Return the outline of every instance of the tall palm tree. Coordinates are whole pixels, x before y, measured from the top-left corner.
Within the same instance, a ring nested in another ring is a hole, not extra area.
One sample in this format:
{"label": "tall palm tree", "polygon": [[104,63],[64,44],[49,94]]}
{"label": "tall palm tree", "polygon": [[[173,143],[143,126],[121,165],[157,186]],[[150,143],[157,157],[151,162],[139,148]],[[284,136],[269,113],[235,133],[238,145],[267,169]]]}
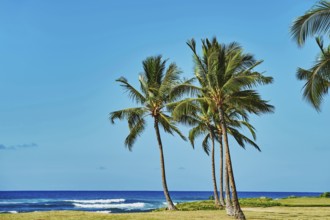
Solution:
{"label": "tall palm tree", "polygon": [[262,74],[252,70],[263,61],[256,61],[252,55],[243,53],[243,49],[236,43],[232,43],[228,45],[218,43],[215,37],[211,42],[207,39],[202,41],[202,47],[203,55],[201,58],[196,51],[196,44],[193,39],[187,42],[193,53],[196,66],[195,71],[195,75],[200,84],[203,97],[208,103],[212,103],[216,108],[219,116],[220,124],[225,150],[226,165],[228,170],[229,180],[232,192],[232,199],[235,217],[239,219],[246,219],[242,211],[238,200],[231,159],[229,147],[226,117],[225,110],[232,106],[243,109],[251,113],[258,114],[265,112],[271,112],[274,108],[265,101],[261,99],[259,95],[256,91],[251,89],[257,85],[262,84],[268,84],[272,82],[272,78],[263,76]]}
{"label": "tall palm tree", "polygon": [[291,27],[291,33],[293,38],[299,46],[302,46],[305,42],[307,38],[316,35],[329,35],[330,27],[330,2],[326,1],[327,0],[322,0],[313,7],[303,15],[297,18],[293,23]]}
{"label": "tall palm tree", "polygon": [[[320,111],[320,106],[322,102],[323,98],[328,92],[330,84],[330,51],[329,46],[326,48],[323,47],[323,42],[322,37],[316,37],[316,42],[319,47],[321,51],[316,60],[314,65],[309,69],[307,70],[300,68],[297,69],[297,79],[306,81],[306,82],[303,88],[304,90],[303,95],[306,100],[318,111]],[[320,36],[325,35],[329,38],[330,30],[330,2],[322,0],[303,15],[297,18],[293,23],[291,30],[292,37],[296,41],[299,46],[302,46],[305,42],[307,38],[316,35]]]}
{"label": "tall palm tree", "polygon": [[[261,151],[258,145],[252,140],[241,133],[237,130],[243,126],[249,130],[252,135],[254,140],[256,140],[256,136],[255,129],[248,121],[248,117],[245,111],[240,112],[234,109],[227,109],[227,115],[226,119],[228,132],[236,141],[242,148],[245,148],[245,142],[253,146],[259,151]],[[223,170],[223,145],[222,132],[219,119],[215,114],[214,120],[215,128],[215,132],[217,135],[217,139],[220,145],[220,180],[219,184],[220,198],[220,204],[224,206],[223,186],[225,185],[226,210],[228,215],[233,215],[234,213],[232,207],[232,203],[230,195],[229,183],[229,179],[227,165],[225,168],[225,184],[223,184],[223,175],[224,177]]]}
{"label": "tall palm tree", "polygon": [[[222,194],[222,200],[218,198],[217,185],[215,177],[215,169],[214,154],[215,148],[214,141],[217,140],[222,148],[222,132],[219,123],[216,110],[213,106],[209,106],[207,102],[203,102],[200,97],[198,100],[188,99],[183,100],[178,103],[173,110],[174,119],[186,125],[194,126],[189,132],[189,139],[193,147],[196,138],[204,134],[204,139],[202,143],[203,148],[207,155],[209,155],[210,151],[209,141],[211,143],[212,179],[213,183],[215,203],[216,206],[220,205],[224,207],[224,199]],[[237,130],[244,126],[249,130],[252,135],[254,140],[256,139],[255,128],[248,122],[248,118],[246,112],[239,112],[229,108],[226,119],[228,126],[228,132],[236,141],[241,147],[245,148],[245,143],[248,143],[260,151],[260,149],[256,143],[241,133]],[[228,215],[232,213],[231,205],[229,185],[227,183],[226,188],[226,202]],[[220,185],[221,183],[220,191],[223,195],[223,171],[222,173],[223,156],[220,154]],[[226,180],[228,180],[228,176],[226,171]]]}
{"label": "tall palm tree", "polygon": [[167,203],[168,209],[172,211],[176,209],[171,199],[168,189],[166,180],[165,167],[163,148],[159,127],[160,125],[164,130],[164,131],[171,134],[176,133],[183,139],[186,140],[179,130],[176,126],[174,121],[170,115],[166,114],[166,110],[168,103],[172,102],[181,97],[180,90],[177,89],[180,84],[179,78],[180,72],[175,64],[171,63],[166,70],[166,60],[162,60],[161,56],[147,57],[143,62],[143,68],[144,72],[139,76],[140,91],[132,86],[123,76],[117,80],[128,94],[128,96],[140,106],[116,111],[110,113],[110,119],[113,124],[115,119],[123,120],[124,119],[128,121],[129,133],[125,140],[125,144],[128,149],[131,150],[138,136],[140,136],[145,129],[146,123],[145,117],[150,116],[153,118],[155,132],[158,144],[160,155],[160,159],[162,182],[164,193]]}
{"label": "tall palm tree", "polygon": [[[187,125],[194,126],[189,132],[189,140],[194,149],[195,143],[195,139],[200,136],[204,135],[204,139],[202,143],[202,146],[206,154],[209,155],[210,151],[209,142],[211,142],[211,157],[212,179],[214,196],[214,200],[216,207],[220,206],[216,179],[215,162],[215,128],[212,123],[213,119],[213,113],[211,109],[207,103],[202,101],[203,100],[188,102],[184,100],[178,103],[178,105],[174,108],[173,113],[174,119],[182,123]],[[183,105],[180,104],[183,103]]]}

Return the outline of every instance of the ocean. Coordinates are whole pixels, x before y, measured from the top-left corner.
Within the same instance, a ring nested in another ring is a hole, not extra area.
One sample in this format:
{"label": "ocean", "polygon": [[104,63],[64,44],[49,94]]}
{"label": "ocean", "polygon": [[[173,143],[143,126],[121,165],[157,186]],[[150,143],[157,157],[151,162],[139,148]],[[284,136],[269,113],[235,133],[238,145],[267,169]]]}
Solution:
{"label": "ocean", "polygon": [[[166,206],[166,202],[162,191],[0,191],[0,213],[16,213],[42,211],[69,210],[76,210],[93,212],[112,213],[135,212],[144,212]],[[269,197],[274,199],[278,198],[282,198],[290,196],[318,196],[322,193],[300,192],[239,192],[239,198],[246,198]],[[173,191],[170,192],[173,202],[176,203],[201,200],[206,200],[214,193],[210,191]]]}

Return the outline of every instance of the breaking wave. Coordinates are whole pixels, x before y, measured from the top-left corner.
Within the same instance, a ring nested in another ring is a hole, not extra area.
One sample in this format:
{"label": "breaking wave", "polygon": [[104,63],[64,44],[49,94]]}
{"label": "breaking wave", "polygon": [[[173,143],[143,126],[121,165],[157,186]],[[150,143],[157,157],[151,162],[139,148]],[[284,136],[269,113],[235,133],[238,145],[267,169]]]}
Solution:
{"label": "breaking wave", "polygon": [[77,207],[82,208],[99,209],[109,209],[114,208],[130,210],[133,209],[140,209],[145,207],[145,203],[139,202],[135,203],[131,203],[121,204],[88,204],[74,203],[74,206]]}
{"label": "breaking wave", "polygon": [[124,199],[98,199],[96,200],[65,200],[65,202],[81,203],[84,204],[102,204],[119,203],[127,201]]}

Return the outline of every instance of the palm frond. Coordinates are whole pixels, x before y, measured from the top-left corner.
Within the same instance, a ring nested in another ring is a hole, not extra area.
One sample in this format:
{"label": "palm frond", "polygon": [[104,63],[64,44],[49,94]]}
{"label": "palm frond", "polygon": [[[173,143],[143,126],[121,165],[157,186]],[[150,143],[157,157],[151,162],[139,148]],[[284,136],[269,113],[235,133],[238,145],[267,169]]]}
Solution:
{"label": "palm frond", "polygon": [[194,145],[195,139],[202,135],[206,134],[207,132],[207,127],[203,124],[198,124],[198,125],[194,127],[189,131],[189,134],[188,138],[193,148],[194,148]]}
{"label": "palm frond", "polygon": [[173,135],[173,132],[177,133],[182,139],[186,141],[187,139],[180,131],[175,125],[175,123],[170,116],[167,115],[163,113],[160,113],[158,118],[159,122],[159,123],[166,133],[168,133]]}
{"label": "palm frond", "polygon": [[250,132],[254,140],[256,140],[256,134],[254,126],[253,126],[249,123],[246,121],[240,121],[240,123],[244,125]]}
{"label": "palm frond", "polygon": [[310,10],[308,11],[303,15],[299,17],[294,21],[292,26],[291,27],[291,32],[292,38],[296,41],[299,46],[302,46],[305,42],[307,38],[307,37],[312,36],[316,34],[320,35],[325,34],[329,34],[330,24],[330,2],[324,0],[322,1],[321,1]]}
{"label": "palm frond", "polygon": [[162,56],[161,55],[157,56],[147,57],[143,62],[143,64],[144,74],[147,80],[147,85],[148,83],[149,87],[157,88],[157,90],[160,86],[164,76],[164,72],[166,63],[167,60],[162,60]]}
{"label": "palm frond", "polygon": [[139,104],[143,104],[146,100],[146,98],[136,89],[130,84],[128,82],[126,78],[122,77],[121,77],[115,81],[122,83],[121,84],[121,86],[126,90],[124,91],[128,92],[128,96],[134,101]]}
{"label": "palm frond", "polygon": [[209,143],[209,139],[211,139],[210,136],[209,132],[204,138],[202,142],[202,147],[204,151],[207,155],[209,155],[210,149]]}
{"label": "palm frond", "polygon": [[164,77],[162,81],[159,90],[159,94],[160,92],[161,96],[165,95],[169,97],[172,89],[173,89],[174,86],[178,84],[180,78],[179,76],[181,72],[176,65],[177,64],[171,63],[167,69]]}
{"label": "palm frond", "polygon": [[245,143],[247,143],[254,147],[255,148],[259,151],[261,151],[258,145],[253,141],[241,133],[236,129],[231,127],[229,127],[228,129],[229,135],[230,133],[232,137],[233,136],[236,141],[241,147],[245,149]]}
{"label": "palm frond", "polygon": [[191,78],[191,79],[186,80],[177,84],[178,85],[173,86],[170,92],[170,100],[173,101],[174,101],[184,96],[184,95],[193,96],[194,96],[200,93],[201,89],[201,88],[192,84],[194,82],[195,78]]}
{"label": "palm frond", "polygon": [[121,120],[125,119],[127,120],[131,120],[131,121],[137,118],[141,117],[146,113],[146,109],[142,107],[137,107],[135,108],[129,108],[112,112],[109,115],[109,120],[110,120],[112,124],[114,124],[116,119]]}
{"label": "palm frond", "polygon": [[306,100],[318,111],[320,111],[320,108],[323,98],[328,92],[330,84],[330,80],[325,78],[321,75],[323,75],[322,72],[327,70],[322,69],[318,68],[309,70],[301,69],[303,68],[298,68],[297,73],[297,78],[300,80],[305,80],[306,82],[304,86],[303,87],[303,95]]}
{"label": "palm frond", "polygon": [[128,136],[126,137],[125,142],[125,146],[131,151],[133,146],[136,141],[137,137],[141,135],[145,128],[146,123],[144,119],[142,118],[141,118],[134,124],[135,125],[130,127],[130,132]]}
{"label": "palm frond", "polygon": [[186,98],[186,99],[176,102],[168,103],[166,106],[168,110],[172,112],[172,116],[176,119],[180,118],[183,115],[194,114],[194,112],[198,111],[198,107],[196,103],[199,101],[205,101],[205,99],[203,98]]}
{"label": "palm frond", "polygon": [[272,113],[274,110],[274,106],[268,104],[268,101],[263,100],[258,93],[254,90],[242,90],[244,91],[239,91],[232,94],[231,94],[230,98],[230,102],[235,106],[235,105],[239,107],[240,108],[244,109],[249,112],[254,114],[259,115],[263,113]]}

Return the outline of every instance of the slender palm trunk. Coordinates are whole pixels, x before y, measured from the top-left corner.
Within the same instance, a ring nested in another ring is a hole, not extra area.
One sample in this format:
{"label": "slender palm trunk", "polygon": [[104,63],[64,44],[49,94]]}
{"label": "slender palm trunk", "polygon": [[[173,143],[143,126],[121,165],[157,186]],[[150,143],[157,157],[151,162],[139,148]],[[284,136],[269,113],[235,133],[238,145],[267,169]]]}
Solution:
{"label": "slender palm trunk", "polygon": [[217,187],[216,179],[215,166],[215,153],[214,138],[212,132],[210,132],[210,134],[212,145],[212,153],[211,157],[212,163],[212,179],[213,183],[214,197],[215,204],[216,206],[220,206],[218,194]]}
{"label": "slender palm trunk", "polygon": [[225,205],[224,201],[223,190],[223,150],[222,135],[219,130],[220,140],[219,139],[220,144],[220,181],[219,186],[220,198],[220,202],[221,206],[224,206]]}
{"label": "slender palm trunk", "polygon": [[238,199],[236,188],[231,161],[229,146],[228,142],[227,129],[223,111],[220,107],[219,110],[219,114],[222,132],[223,132],[223,136],[225,148],[227,170],[228,170],[229,181],[231,186],[232,192],[232,201],[234,210],[234,214],[236,218],[241,220],[245,220],[245,216],[243,212],[240,207],[240,205]]}
{"label": "slender palm trunk", "polygon": [[166,179],[165,170],[165,166],[163,150],[162,143],[160,135],[158,123],[158,119],[156,118],[155,117],[154,126],[156,133],[158,143],[160,152],[161,171],[162,177],[162,183],[165,197],[167,202],[168,208],[168,210],[176,210],[176,208],[173,203],[170,196],[167,186]]}
{"label": "slender palm trunk", "polygon": [[232,204],[230,192],[230,188],[229,181],[227,165],[225,167],[225,186],[226,202],[226,211],[227,215],[232,216],[234,215],[234,210]]}

